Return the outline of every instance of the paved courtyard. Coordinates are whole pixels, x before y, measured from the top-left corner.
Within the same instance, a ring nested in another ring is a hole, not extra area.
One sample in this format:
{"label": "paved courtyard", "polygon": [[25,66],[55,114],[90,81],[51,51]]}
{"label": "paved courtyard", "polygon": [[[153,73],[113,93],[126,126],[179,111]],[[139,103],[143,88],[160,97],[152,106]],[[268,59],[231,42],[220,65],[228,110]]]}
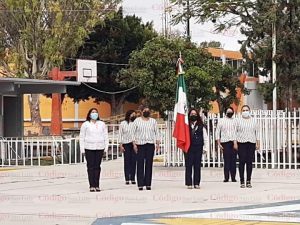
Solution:
{"label": "paved courtyard", "polygon": [[15,224],[51,224],[55,225],[74,224],[114,225],[163,224],[169,225],[210,224],[239,224],[244,225],[255,224],[264,225],[268,224],[279,225],[295,223],[300,225],[300,170],[270,170],[254,169],[253,176],[253,189],[240,189],[238,183],[223,183],[222,168],[202,168],[202,182],[200,190],[193,189],[189,190],[184,187],[184,168],[167,168],[155,162],[153,178],[153,187],[151,191],[138,191],[136,185],[125,185],[123,175],[123,160],[109,161],[102,164],[101,193],[89,193],[85,165],[71,165],[40,167],[28,167],[9,170],[0,167],[0,224],[6,225]]}

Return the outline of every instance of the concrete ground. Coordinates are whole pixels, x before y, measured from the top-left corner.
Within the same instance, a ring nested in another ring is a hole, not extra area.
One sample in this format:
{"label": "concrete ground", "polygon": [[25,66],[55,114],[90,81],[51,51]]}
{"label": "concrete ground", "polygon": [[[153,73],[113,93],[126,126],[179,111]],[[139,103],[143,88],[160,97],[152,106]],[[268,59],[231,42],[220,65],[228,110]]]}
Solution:
{"label": "concrete ground", "polygon": [[[101,177],[101,193],[89,193],[85,164],[72,165],[18,168],[14,170],[5,170],[0,168],[0,224],[7,225],[15,224],[46,225],[93,224],[97,225],[122,224],[126,225],[135,224],[184,224],[283,224],[287,222],[300,224],[300,170],[277,170],[253,169],[253,189],[241,189],[238,183],[223,183],[223,173],[221,168],[202,168],[201,190],[194,189],[188,190],[184,185],[184,168],[167,168],[158,163],[154,164],[152,191],[138,191],[136,185],[125,185],[123,174],[123,160],[103,162]],[[250,223],[246,221],[257,221]]]}

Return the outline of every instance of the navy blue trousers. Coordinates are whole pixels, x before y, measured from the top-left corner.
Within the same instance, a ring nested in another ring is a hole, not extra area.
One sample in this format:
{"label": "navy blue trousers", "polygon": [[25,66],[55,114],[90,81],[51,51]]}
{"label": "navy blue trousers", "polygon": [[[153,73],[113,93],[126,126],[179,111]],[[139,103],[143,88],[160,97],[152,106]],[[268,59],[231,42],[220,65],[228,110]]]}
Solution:
{"label": "navy blue trousers", "polygon": [[184,154],[185,158],[185,185],[189,186],[196,185],[200,185],[201,175],[201,163],[203,151],[203,147],[201,146],[191,146],[188,152]]}
{"label": "navy blue trousers", "polygon": [[138,149],[137,156],[137,181],[138,187],[141,187],[146,186],[150,187],[152,182],[152,175],[153,161],[155,146],[154,144],[146,144],[142,145],[137,145]]}
{"label": "navy blue trousers", "polygon": [[129,144],[123,144],[124,150],[125,148],[124,157],[124,168],[125,180],[128,181],[135,181],[136,170],[137,160],[137,156],[133,148],[133,144],[131,143],[127,143]]}
{"label": "navy blue trousers", "polygon": [[231,180],[235,180],[236,178],[236,168],[237,154],[237,150],[234,150],[233,145],[233,141],[231,141],[229,142],[221,143],[221,144],[223,148],[224,167],[224,178],[225,180],[229,180],[229,176],[231,176]]}

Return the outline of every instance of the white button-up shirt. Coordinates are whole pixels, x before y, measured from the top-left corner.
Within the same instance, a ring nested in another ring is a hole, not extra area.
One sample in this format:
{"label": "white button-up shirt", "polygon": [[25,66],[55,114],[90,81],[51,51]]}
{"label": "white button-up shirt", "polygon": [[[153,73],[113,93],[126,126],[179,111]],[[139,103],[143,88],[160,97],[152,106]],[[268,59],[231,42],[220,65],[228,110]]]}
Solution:
{"label": "white button-up shirt", "polygon": [[85,149],[92,150],[107,150],[109,141],[108,138],[108,130],[106,124],[103,122],[98,120],[98,121],[94,122],[87,121],[82,124],[80,131],[80,148],[81,152],[85,152]]}

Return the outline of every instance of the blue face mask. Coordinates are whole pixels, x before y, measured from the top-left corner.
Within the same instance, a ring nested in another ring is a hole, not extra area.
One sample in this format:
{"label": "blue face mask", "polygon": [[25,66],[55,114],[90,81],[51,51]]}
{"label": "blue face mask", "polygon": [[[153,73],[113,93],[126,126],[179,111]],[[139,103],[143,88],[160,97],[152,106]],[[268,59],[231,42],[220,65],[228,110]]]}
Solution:
{"label": "blue face mask", "polygon": [[96,112],[94,112],[90,114],[90,118],[93,120],[97,120],[98,118],[98,113]]}
{"label": "blue face mask", "polygon": [[243,111],[242,113],[242,117],[246,118],[250,117],[250,112],[248,111]]}

